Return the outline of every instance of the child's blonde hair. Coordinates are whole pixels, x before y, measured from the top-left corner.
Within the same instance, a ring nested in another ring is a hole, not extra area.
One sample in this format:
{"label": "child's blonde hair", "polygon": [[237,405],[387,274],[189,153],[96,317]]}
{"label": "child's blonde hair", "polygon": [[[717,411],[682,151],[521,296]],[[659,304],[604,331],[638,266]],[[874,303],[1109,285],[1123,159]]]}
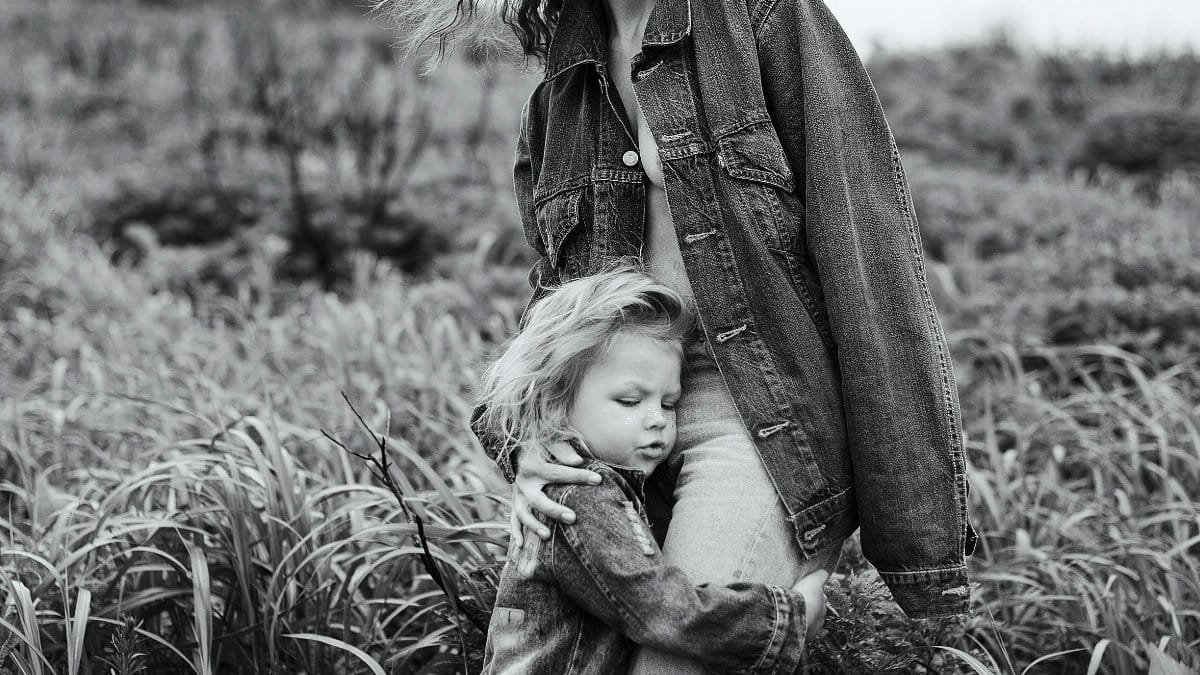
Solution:
{"label": "child's blonde hair", "polygon": [[587,368],[604,356],[616,335],[630,332],[672,345],[683,360],[683,344],[693,329],[695,319],[692,309],[674,290],[627,263],[613,270],[567,282],[536,303],[529,311],[523,329],[509,341],[483,375],[478,399],[486,407],[478,422],[487,433],[502,442],[505,450],[528,445],[544,453],[547,442],[580,437],[567,424],[572,406]]}

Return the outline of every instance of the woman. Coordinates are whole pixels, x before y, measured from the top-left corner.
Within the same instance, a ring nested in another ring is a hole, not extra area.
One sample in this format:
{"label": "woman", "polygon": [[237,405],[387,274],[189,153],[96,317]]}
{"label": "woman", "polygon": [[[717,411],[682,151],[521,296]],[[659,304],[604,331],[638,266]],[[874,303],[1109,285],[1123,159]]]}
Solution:
{"label": "woman", "polygon": [[[694,301],[703,326],[688,349],[692,366],[678,410],[677,450],[650,483],[670,509],[663,553],[696,580],[789,583],[814,570],[835,567],[843,541],[860,525],[863,550],[908,616],[933,617],[966,612],[969,592],[965,562],[977,539],[967,519],[960,411],[948,350],[925,279],[919,235],[898,151],[868,76],[843,31],[820,0],[504,0],[505,15],[528,55],[540,58],[546,75],[525,106],[516,157],[515,188],[527,239],[541,257],[530,273],[534,304],[549,287],[603,268],[614,257],[638,256],[655,276]],[[589,477],[570,448],[550,448],[551,463],[534,447],[513,452],[484,437],[485,446],[514,485],[514,518],[539,535],[546,531],[534,511],[568,523],[574,516],[540,492],[547,483],[585,482]],[[641,672],[696,669],[663,654],[642,653],[634,669]]]}

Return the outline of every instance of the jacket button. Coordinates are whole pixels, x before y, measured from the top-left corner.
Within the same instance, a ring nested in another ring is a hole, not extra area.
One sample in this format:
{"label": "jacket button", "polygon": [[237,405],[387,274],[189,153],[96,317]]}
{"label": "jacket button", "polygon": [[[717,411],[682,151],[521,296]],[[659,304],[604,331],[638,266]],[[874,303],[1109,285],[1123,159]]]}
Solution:
{"label": "jacket button", "polygon": [[631,150],[624,152],[622,160],[625,166],[632,167],[638,164],[640,158],[638,152]]}

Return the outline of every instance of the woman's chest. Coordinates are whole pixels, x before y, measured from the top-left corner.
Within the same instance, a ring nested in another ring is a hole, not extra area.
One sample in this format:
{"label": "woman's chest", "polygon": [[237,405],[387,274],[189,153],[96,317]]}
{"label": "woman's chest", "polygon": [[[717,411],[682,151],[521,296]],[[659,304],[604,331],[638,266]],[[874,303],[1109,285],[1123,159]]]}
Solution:
{"label": "woman's chest", "polygon": [[615,102],[624,114],[623,122],[637,149],[637,163],[647,175],[653,185],[661,189],[664,185],[663,171],[656,141],[640,105],[632,82],[631,67],[633,56],[629,51],[614,45],[609,48],[609,59],[612,84],[620,100]]}
{"label": "woman's chest", "polygon": [[531,100],[526,131],[534,159],[533,212],[550,260],[564,280],[601,268],[608,259],[627,256],[652,258],[655,231],[648,208],[651,202],[662,205],[668,228],[658,228],[658,234],[676,239],[689,279],[688,254],[703,262],[730,262],[735,249],[755,249],[767,264],[762,249],[791,252],[804,214],[783,148],[764,106],[762,95],[743,97],[741,110],[726,109],[731,92],[722,87],[722,96],[705,96],[693,49],[687,44],[667,50],[649,49],[635,58],[630,53],[611,49],[603,63],[581,64],[547,81]]}

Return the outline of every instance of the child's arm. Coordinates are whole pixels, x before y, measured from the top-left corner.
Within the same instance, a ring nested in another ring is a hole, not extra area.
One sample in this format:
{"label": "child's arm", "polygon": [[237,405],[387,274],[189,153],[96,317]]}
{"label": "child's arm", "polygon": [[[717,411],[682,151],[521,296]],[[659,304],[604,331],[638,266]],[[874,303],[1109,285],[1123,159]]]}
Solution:
{"label": "child's arm", "polygon": [[607,479],[598,487],[570,487],[563,492],[560,502],[580,515],[575,525],[559,525],[565,545],[558,543],[552,566],[562,591],[585,610],[641,645],[688,656],[716,669],[764,673],[793,673],[802,662],[806,632],[804,597],[783,588],[758,584],[696,585],[678,568],[666,564],[645,523],[620,489]]}

